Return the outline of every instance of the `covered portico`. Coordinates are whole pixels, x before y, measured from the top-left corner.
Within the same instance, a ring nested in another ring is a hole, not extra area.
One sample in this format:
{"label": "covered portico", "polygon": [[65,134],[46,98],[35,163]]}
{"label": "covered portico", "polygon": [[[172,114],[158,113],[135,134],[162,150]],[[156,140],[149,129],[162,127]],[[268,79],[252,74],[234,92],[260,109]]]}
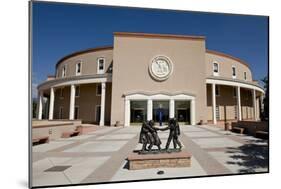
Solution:
{"label": "covered portico", "polygon": [[242,115],[241,94],[241,89],[246,90],[251,93],[251,101],[253,112],[252,120],[257,121],[259,120],[259,110],[262,109],[262,101],[264,97],[264,90],[258,85],[256,83],[237,80],[237,81],[232,80],[223,78],[217,78],[211,77],[206,79],[206,83],[207,85],[211,85],[211,90],[212,120],[213,124],[217,124],[218,112],[217,100],[217,96],[219,96],[217,93],[217,87],[222,86],[226,86],[233,87],[236,101],[236,103],[235,107],[237,107],[235,110],[236,117],[237,121],[239,121],[243,120]]}
{"label": "covered portico", "polygon": [[56,90],[61,88],[70,87],[69,106],[69,110],[68,119],[70,120],[74,120],[75,118],[75,107],[76,87],[79,86],[89,84],[100,84],[101,86],[100,103],[100,113],[99,124],[100,126],[104,126],[105,122],[105,110],[106,88],[106,83],[111,82],[111,75],[109,74],[98,74],[100,75],[83,76],[79,76],[70,78],[54,79],[47,81],[39,86],[38,87],[38,101],[37,112],[38,110],[37,116],[38,120],[42,120],[43,105],[43,101],[44,93],[49,94],[48,109],[48,116],[47,116],[49,120],[54,120],[55,92]]}
{"label": "covered portico", "polygon": [[196,101],[195,95],[180,92],[178,93],[173,93],[161,92],[157,93],[141,92],[133,92],[135,93],[130,93],[124,94],[125,106],[125,112],[124,125],[126,126],[130,126],[131,122],[131,108],[132,102],[138,101],[142,101],[145,103],[146,111],[145,113],[146,115],[144,119],[149,120],[153,120],[153,114],[154,110],[153,105],[156,102],[163,101],[161,102],[165,101],[167,102],[169,118],[175,118],[175,107],[176,101],[189,101],[190,103],[190,121],[191,125],[195,125],[195,99]]}

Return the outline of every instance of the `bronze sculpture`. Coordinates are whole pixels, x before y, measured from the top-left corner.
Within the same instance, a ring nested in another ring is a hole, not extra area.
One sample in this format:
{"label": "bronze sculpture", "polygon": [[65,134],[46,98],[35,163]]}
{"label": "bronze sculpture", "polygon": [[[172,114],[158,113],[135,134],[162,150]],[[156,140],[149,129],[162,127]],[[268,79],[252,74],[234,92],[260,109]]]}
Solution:
{"label": "bronze sculpture", "polygon": [[[141,149],[139,153],[150,153],[152,150],[153,145],[156,145],[158,148],[158,150],[154,150],[153,153],[167,152],[169,149],[170,142],[173,140],[174,149],[176,150],[178,145],[179,147],[179,151],[181,150],[182,146],[181,142],[179,141],[178,137],[180,134],[180,128],[178,122],[174,119],[170,119],[168,123],[168,127],[164,128],[158,128],[154,126],[154,121],[152,120],[143,122],[142,127],[140,132],[139,143],[143,144]],[[167,141],[165,151],[161,150],[161,145],[162,143],[157,133],[158,130],[164,131],[169,129],[170,130],[168,139]],[[147,149],[147,147],[148,143],[149,145]]]}
{"label": "bronze sculpture", "polygon": [[169,146],[172,139],[173,141],[173,145],[175,150],[176,149],[178,145],[180,150],[182,147],[182,145],[178,138],[178,137],[180,134],[180,128],[178,123],[175,118],[174,120],[173,118],[169,120],[168,128],[166,129],[170,129],[170,131],[168,139],[166,144],[166,148],[164,149],[168,150],[169,148]]}
{"label": "bronze sculpture", "polygon": [[[161,150],[161,146],[160,146],[162,142],[161,141],[156,131],[160,129],[154,127],[154,123],[153,120],[143,122],[140,134],[139,143],[143,143],[141,153],[143,153],[146,151],[151,151],[151,150],[154,144],[155,145],[157,146],[159,151]],[[147,149],[147,144],[149,144],[148,148]]]}

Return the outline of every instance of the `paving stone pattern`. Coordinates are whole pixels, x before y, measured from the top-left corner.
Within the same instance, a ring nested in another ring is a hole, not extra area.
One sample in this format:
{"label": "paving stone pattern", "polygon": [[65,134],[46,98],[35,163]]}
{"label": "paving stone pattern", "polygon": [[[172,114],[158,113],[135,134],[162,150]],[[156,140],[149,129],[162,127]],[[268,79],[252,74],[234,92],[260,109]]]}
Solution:
{"label": "paving stone pattern", "polygon": [[[87,183],[93,183],[119,181],[138,180],[149,179],[189,177],[211,175],[263,172],[268,172],[268,145],[267,141],[254,138],[254,137],[224,131],[220,128],[206,125],[200,126],[196,126],[182,125],[180,139],[183,144],[183,148],[192,154],[191,163],[191,167],[173,168],[156,168],[137,170],[128,170],[127,156],[134,150],[138,150],[142,148],[138,141],[140,127],[134,126],[125,128],[121,127],[102,127],[95,131],[84,135],[53,141],[47,144],[38,145],[33,147],[32,167],[33,171],[33,186],[44,186]],[[159,135],[162,141],[162,146],[164,149],[168,136],[168,131],[163,132],[159,131]],[[164,174],[158,174],[156,173],[163,170]]]}

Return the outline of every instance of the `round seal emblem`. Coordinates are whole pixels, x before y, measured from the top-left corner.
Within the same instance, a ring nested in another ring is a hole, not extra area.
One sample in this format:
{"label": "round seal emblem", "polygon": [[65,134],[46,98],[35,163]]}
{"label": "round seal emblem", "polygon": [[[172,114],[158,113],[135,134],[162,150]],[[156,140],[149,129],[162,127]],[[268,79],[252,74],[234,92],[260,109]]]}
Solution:
{"label": "round seal emblem", "polygon": [[168,57],[164,56],[158,56],[154,58],[153,58],[149,66],[149,70],[152,77],[157,80],[162,81],[168,79],[168,78],[171,74],[173,69],[173,67],[172,63]]}

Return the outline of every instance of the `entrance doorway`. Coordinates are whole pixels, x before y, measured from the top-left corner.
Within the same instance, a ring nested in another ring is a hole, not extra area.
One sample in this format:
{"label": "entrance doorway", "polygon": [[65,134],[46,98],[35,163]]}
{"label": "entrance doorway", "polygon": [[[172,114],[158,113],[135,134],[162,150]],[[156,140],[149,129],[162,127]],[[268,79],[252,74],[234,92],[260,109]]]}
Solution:
{"label": "entrance doorway", "polygon": [[175,117],[178,121],[179,122],[186,124],[190,124],[190,101],[186,101],[180,100],[182,101],[175,101]]}
{"label": "entrance doorway", "polygon": [[131,107],[130,113],[131,117],[130,116],[131,123],[135,124],[142,123],[147,119],[147,101],[143,100],[137,100],[135,101],[131,101],[130,107]]}
{"label": "entrance doorway", "polygon": [[158,122],[158,123],[162,122],[163,123],[167,123],[169,119],[169,102],[168,100],[164,101],[166,100],[162,100],[160,101],[157,100],[153,101],[153,118],[154,122]]}

